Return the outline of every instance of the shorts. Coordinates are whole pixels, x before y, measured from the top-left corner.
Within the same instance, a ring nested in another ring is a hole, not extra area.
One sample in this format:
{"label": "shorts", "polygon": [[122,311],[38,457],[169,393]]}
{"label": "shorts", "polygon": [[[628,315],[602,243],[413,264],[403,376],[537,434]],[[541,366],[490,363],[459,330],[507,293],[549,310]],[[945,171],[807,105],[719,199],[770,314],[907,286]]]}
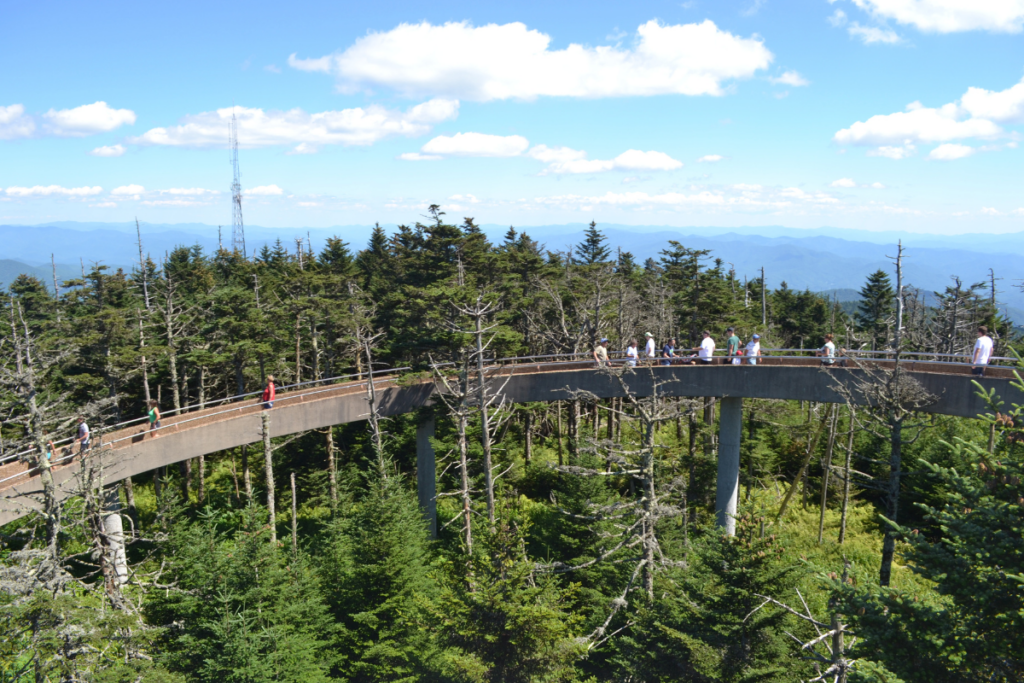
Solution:
{"label": "shorts", "polygon": [[984,374],[985,366],[977,366],[973,367],[971,371],[972,375],[983,376]]}
{"label": "shorts", "polygon": [[91,445],[90,441],[85,441],[80,444],[80,446],[79,453],[83,453],[86,451],[90,449]]}
{"label": "shorts", "polygon": [[757,358],[755,357],[751,357],[747,359],[747,363],[751,365],[757,365]]}
{"label": "shorts", "polygon": [[159,420],[152,422],[150,424],[150,431],[155,430],[160,428],[161,426],[161,422],[162,421]]}
{"label": "shorts", "polygon": [[268,401],[263,404],[265,409],[272,409],[274,404],[274,401]]}
{"label": "shorts", "polygon": [[714,358],[699,358],[698,360],[706,364],[711,364],[714,362]]}

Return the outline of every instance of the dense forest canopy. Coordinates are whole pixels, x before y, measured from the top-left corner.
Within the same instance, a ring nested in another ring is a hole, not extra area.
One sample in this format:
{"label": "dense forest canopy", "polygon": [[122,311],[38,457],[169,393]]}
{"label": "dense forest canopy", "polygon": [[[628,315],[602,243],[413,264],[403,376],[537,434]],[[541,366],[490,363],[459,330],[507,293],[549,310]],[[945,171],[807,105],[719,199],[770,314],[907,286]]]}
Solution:
{"label": "dense forest canopy", "polygon": [[[79,279],[50,283],[22,275],[0,298],[0,455],[16,454],[48,477],[47,443],[73,436],[79,414],[95,429],[145,415],[151,400],[165,411],[196,411],[215,399],[261,390],[271,375],[283,386],[403,366],[446,387],[437,408],[438,535],[431,539],[415,493],[415,415],[351,424],[223,451],[106,487],[94,481],[79,497],[0,528],[0,681],[787,681],[797,680],[1012,681],[1024,678],[1024,452],[1021,409],[990,395],[990,414],[978,420],[926,416],[899,370],[873,370],[877,408],[748,399],[744,408],[740,511],[734,537],[715,527],[716,400],[579,396],[550,404],[501,405],[477,361],[482,358],[590,353],[602,337],[616,353],[646,334],[691,350],[708,330],[722,347],[729,326],[745,341],[759,333],[763,349],[816,349],[830,333],[843,349],[970,354],[979,324],[991,329],[998,355],[1014,355],[1020,343],[997,310],[995,289],[954,280],[930,305],[894,271],[868,274],[853,315],[826,297],[731,271],[726,257],[673,242],[642,264],[591,225],[580,245],[551,251],[515,228],[492,244],[470,217],[455,225],[435,205],[424,220],[387,235],[379,226],[361,251],[335,237],[317,254],[304,241],[265,247],[253,255],[183,246],[158,257],[146,254],[130,273],[95,264]],[[127,558],[118,559],[105,520],[123,504]]]}

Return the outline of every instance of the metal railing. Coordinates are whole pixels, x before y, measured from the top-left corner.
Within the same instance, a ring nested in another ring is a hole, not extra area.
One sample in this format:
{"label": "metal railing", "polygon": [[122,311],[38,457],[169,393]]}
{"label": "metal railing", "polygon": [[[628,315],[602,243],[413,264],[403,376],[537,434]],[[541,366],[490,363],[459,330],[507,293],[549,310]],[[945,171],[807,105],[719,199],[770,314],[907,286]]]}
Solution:
{"label": "metal railing", "polygon": [[[524,363],[546,366],[594,362],[592,351],[485,359],[487,370]],[[212,413],[204,412],[210,407],[232,402],[240,402],[262,394],[261,390],[189,405],[163,412],[161,417],[186,413],[198,407],[202,414],[167,425],[164,429],[239,411],[252,405],[236,405],[229,409]],[[904,351],[899,355],[911,362],[924,362],[954,367],[973,366],[972,362],[960,362],[937,359],[954,358],[970,359],[970,355],[930,352]],[[144,421],[148,418],[143,416],[98,428],[90,433],[90,440],[99,434],[100,443],[95,446],[108,446],[138,437],[146,432],[138,432],[102,443],[102,434],[119,431]],[[347,382],[349,387],[365,386],[367,373],[363,372],[279,386],[279,391],[314,385],[338,384],[357,377],[357,382]],[[842,356],[838,353],[832,360],[881,361],[890,360],[896,352],[877,350],[843,350]],[[758,358],[815,357],[819,349],[775,348],[762,348]],[[676,355],[671,358],[639,356],[635,362],[642,364],[696,360],[696,354],[690,355],[691,349],[685,348],[686,355]],[[395,373],[413,370],[412,366],[374,371],[374,383],[392,381]],[[275,402],[291,401],[335,390],[336,386],[275,398]],[[18,461],[21,457],[35,452],[35,447],[0,457],[0,466]],[[609,361],[617,365],[631,362],[624,351],[609,351]],[[50,462],[51,466],[72,460],[77,453],[70,452]],[[78,437],[69,437],[53,442],[55,457],[58,446],[75,442]],[[1003,360],[1017,364],[1017,359],[1012,357],[990,357],[989,364],[996,365]],[[435,370],[455,366],[455,362],[429,364],[426,368]],[[24,475],[34,470],[26,470],[0,480],[0,485],[14,478]],[[716,359],[729,357],[724,349],[716,349],[713,355]],[[741,355],[740,360],[748,360],[749,356]]]}

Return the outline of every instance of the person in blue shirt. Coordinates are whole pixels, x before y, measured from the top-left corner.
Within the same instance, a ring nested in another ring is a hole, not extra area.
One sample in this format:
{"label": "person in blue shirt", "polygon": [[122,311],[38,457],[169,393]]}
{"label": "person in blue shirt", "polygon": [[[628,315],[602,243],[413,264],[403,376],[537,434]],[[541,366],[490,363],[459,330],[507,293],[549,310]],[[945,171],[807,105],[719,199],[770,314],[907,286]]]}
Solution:
{"label": "person in blue shirt", "polygon": [[672,360],[675,356],[676,341],[673,337],[662,347],[662,356],[661,365],[668,366],[672,364]]}

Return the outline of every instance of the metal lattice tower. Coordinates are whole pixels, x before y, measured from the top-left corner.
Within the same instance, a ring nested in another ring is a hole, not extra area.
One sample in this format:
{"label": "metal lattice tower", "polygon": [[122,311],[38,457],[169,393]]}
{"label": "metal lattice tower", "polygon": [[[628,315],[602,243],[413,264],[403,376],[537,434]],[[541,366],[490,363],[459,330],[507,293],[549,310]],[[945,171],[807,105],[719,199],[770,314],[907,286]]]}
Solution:
{"label": "metal lattice tower", "polygon": [[240,182],[240,174],[238,154],[237,119],[233,111],[230,126],[230,135],[229,144],[231,151],[231,162],[233,169],[233,181],[231,188],[233,208],[232,223],[232,249],[244,256],[246,253],[243,218],[242,213],[242,194]]}

